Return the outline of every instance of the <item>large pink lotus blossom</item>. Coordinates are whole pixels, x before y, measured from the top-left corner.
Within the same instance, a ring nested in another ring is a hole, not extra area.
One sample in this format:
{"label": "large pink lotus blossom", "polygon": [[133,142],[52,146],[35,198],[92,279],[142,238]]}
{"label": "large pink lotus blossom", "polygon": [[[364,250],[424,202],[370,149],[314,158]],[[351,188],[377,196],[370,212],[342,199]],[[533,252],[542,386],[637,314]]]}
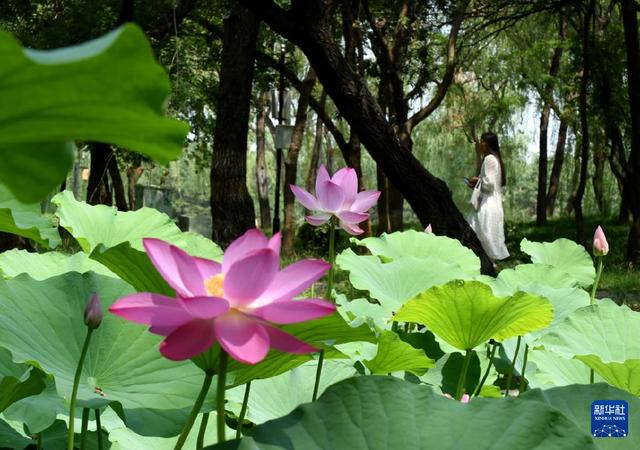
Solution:
{"label": "large pink lotus blossom", "polygon": [[357,225],[369,218],[367,211],[375,204],[380,195],[380,191],[366,191],[358,192],[358,182],[355,170],[351,168],[343,168],[339,170],[331,177],[323,164],[318,171],[315,186],[315,196],[295,185],[289,185],[292,191],[300,203],[307,209],[316,213],[305,217],[308,223],[315,226],[319,226],[327,222],[333,216],[338,217],[340,227],[352,235],[359,235],[364,231]]}
{"label": "large pink lotus blossom", "polygon": [[599,256],[603,256],[608,254],[609,250],[609,246],[606,237],[602,228],[598,226],[594,234],[593,241],[593,251],[594,255]]}
{"label": "large pink lotus blossom", "polygon": [[166,337],[160,345],[160,352],[169,359],[180,360],[191,358],[207,350],[216,342],[236,360],[253,365],[264,359],[271,347],[284,352],[299,354],[314,352],[315,348],[284,332],[274,325],[296,323],[323,317],[336,311],[334,304],[318,299],[293,300],[293,299],[326,273],[330,265],[323,260],[308,259],[300,261],[280,270],[279,261],[281,238],[279,233],[268,240],[261,231],[254,229],[248,231],[229,246],[224,255],[222,264],[206,259],[190,256],[179,248],[158,239],[146,238],[143,242],[148,255],[156,268],[177,294],[177,299],[158,294],[145,292],[127,296],[114,303],[109,309],[113,313],[132,322],[150,325],[150,332]]}

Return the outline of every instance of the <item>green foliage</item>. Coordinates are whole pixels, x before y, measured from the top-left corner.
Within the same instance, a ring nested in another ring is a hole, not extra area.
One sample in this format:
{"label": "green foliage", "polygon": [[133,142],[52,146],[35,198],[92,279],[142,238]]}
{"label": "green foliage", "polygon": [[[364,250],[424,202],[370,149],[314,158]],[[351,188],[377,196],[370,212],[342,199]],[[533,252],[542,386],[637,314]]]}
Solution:
{"label": "green foliage", "polygon": [[7,407],[23,398],[40,393],[45,387],[42,372],[26,365],[12,363],[11,354],[6,350],[0,347],[0,412],[4,411]]}
{"label": "green foliage", "polygon": [[489,286],[475,281],[453,281],[441,287],[437,286],[421,294],[404,305],[395,316],[395,321],[417,323],[427,326],[434,334],[459,350],[470,350],[492,338],[501,341],[516,336],[521,336],[536,330],[547,327],[552,322],[553,312],[550,303],[545,299],[521,292],[509,297],[495,297]]}
{"label": "green foliage", "polygon": [[550,243],[538,243],[529,241],[525,237],[520,244],[522,251],[530,255],[533,263],[547,264],[557,270],[569,274],[576,282],[579,286],[586,287],[592,285],[595,278],[595,270],[592,259],[583,247],[567,239],[559,239]]}
{"label": "green foliage", "polygon": [[20,201],[31,202],[39,200],[61,183],[73,162],[72,140],[102,141],[140,152],[165,163],[179,155],[187,130],[184,124],[163,117],[163,105],[169,90],[167,79],[161,67],[156,64],[148,44],[141,30],[133,25],[127,25],[86,44],[50,51],[24,50],[7,32],[0,32],[0,53],[4,62],[0,90],[3,101],[0,111],[0,154],[4,158],[0,171],[0,179]]}
{"label": "green foliage", "polygon": [[423,375],[430,368],[434,367],[434,361],[427,357],[424,352],[420,349],[415,348],[401,339],[397,334],[389,331],[383,331],[378,342],[378,349],[375,358],[369,361],[365,361],[364,365],[370,370],[372,374],[386,374],[399,371],[405,371],[413,373],[416,375]]}

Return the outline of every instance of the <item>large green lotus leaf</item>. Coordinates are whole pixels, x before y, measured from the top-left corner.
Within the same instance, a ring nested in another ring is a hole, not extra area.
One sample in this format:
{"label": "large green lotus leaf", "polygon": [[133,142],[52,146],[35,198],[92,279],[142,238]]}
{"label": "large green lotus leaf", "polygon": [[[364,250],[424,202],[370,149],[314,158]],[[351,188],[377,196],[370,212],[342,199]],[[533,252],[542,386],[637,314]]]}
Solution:
{"label": "large green lotus leaf", "polygon": [[12,278],[24,273],[37,280],[42,280],[69,272],[77,272],[81,273],[92,272],[116,278],[116,275],[103,265],[90,259],[86,253],[82,252],[71,255],[58,252],[49,252],[40,254],[14,249],[0,254],[0,272],[6,278]]}
{"label": "large green lotus leaf", "polygon": [[[133,291],[127,284],[117,279],[92,274],[71,273],[37,282],[24,274],[10,280],[0,280],[0,345],[10,351],[15,362],[33,364],[55,377],[57,391],[68,399],[77,362],[86,333],[86,327],[83,322],[83,310],[92,293],[99,292],[104,310],[118,298]],[[113,401],[119,401],[125,408],[179,409],[191,405],[201,386],[203,373],[190,362],[172,362],[162,357],[157,349],[161,337],[148,333],[145,328],[106,313],[100,328],[95,331],[82,373],[78,396],[81,405],[94,407]],[[95,387],[100,387],[105,396],[96,394]]]}
{"label": "large green lotus leaf", "polygon": [[406,303],[398,312],[395,317],[397,321],[423,324],[437,336],[456,348],[462,350],[472,349],[492,338],[500,342],[514,336],[523,335],[548,326],[553,318],[552,306],[547,299],[520,292],[510,297],[496,297],[492,292],[490,287],[480,282],[456,280],[441,286],[437,286],[432,288]]}
{"label": "large green lotus leaf", "polygon": [[3,412],[7,407],[24,398],[40,393],[45,388],[44,379],[44,374],[40,371],[27,365],[14,363],[9,352],[0,347],[0,412]]}
{"label": "large green lotus leaf", "polygon": [[[50,378],[45,381],[45,389],[37,395],[27,397],[11,405],[4,413],[6,418],[12,420],[22,423],[27,426],[31,433],[38,433],[52,426],[57,418],[68,418],[69,407],[59,395],[55,386],[55,382]],[[82,412],[82,408],[76,408],[76,418],[81,417]]]}
{"label": "large green lotus leaf", "polygon": [[385,311],[395,311],[408,300],[433,286],[443,284],[454,279],[467,279],[472,278],[456,264],[444,261],[436,257],[418,258],[409,256],[386,263],[382,262],[377,256],[358,256],[350,248],[338,255],[336,261],[341,269],[349,271],[351,284],[357,289],[369,291],[370,295],[381,303]]}
{"label": "large green lotus leaf", "polygon": [[395,232],[390,234],[384,233],[379,237],[371,237],[360,240],[352,238],[352,242],[368,248],[371,253],[384,259],[390,261],[410,256],[419,258],[430,257],[436,257],[444,261],[458,265],[462,270],[470,276],[478,275],[480,271],[480,262],[478,257],[469,249],[463,246],[458,240],[443,236],[439,236],[431,233],[419,232],[414,229],[401,232]]}
{"label": "large green lotus leaf", "polygon": [[40,204],[36,203],[27,204],[17,200],[9,190],[0,183],[0,232],[5,232],[31,239],[46,247],[51,248],[57,247],[60,242],[60,237],[57,229],[54,225],[51,220],[42,215]]}
{"label": "large green lotus leaf", "polygon": [[143,153],[163,164],[179,156],[188,128],[186,124],[164,117],[164,105],[170,89],[168,78],[163,68],[155,61],[152,49],[138,26],[128,24],[92,41],[68,48],[46,51],[26,50],[8,33],[0,31],[0,58],[3,62],[0,72],[0,96],[3,100],[0,110],[0,153],[3,163],[0,167],[0,180],[22,201],[38,201],[60,183],[73,163],[73,154],[68,143],[75,140],[106,142]]}
{"label": "large green lotus leaf", "polygon": [[582,431],[558,410],[544,404],[511,398],[499,399],[478,398],[467,404],[448,399],[427,386],[414,384],[391,377],[352,377],[329,388],[318,401],[300,406],[287,416],[265,423],[251,430],[244,439],[218,448],[263,449],[314,449],[359,450],[433,448],[440,450],[479,449],[543,449],[584,450],[597,448],[589,434]]}
{"label": "large green lotus leaf", "polygon": [[595,305],[581,308],[571,314],[553,330],[541,338],[539,342],[549,351],[569,357],[580,355],[596,355],[605,363],[612,362],[622,363],[631,359],[640,359],[640,314],[625,306],[619,306],[609,300],[600,300]]}
{"label": "large green lotus leaf", "polygon": [[[441,369],[442,378],[440,386],[442,392],[447,393],[455,397],[460,376],[464,362],[464,355],[456,352],[448,354],[445,362]],[[474,392],[482,375],[481,370],[481,366],[479,356],[480,352],[473,352],[471,357],[465,381],[464,392],[470,394]]]}
{"label": "large green lotus leaf", "polygon": [[537,283],[556,288],[568,288],[576,286],[576,281],[568,274],[550,265],[544,264],[537,263],[533,264],[521,264],[512,269],[505,269],[501,270],[496,279],[490,283],[497,293],[515,292],[532,283]]}
{"label": "large green lotus leaf", "polygon": [[580,355],[575,357],[584,363],[593,370],[597,374],[601,376],[605,381],[613,386],[627,391],[636,396],[640,397],[640,359],[628,359],[622,363],[614,362],[605,363],[598,357],[594,355]]}
{"label": "large green lotus leaf", "polygon": [[532,262],[550,265],[554,267],[559,271],[569,274],[579,285],[584,287],[589,286],[593,283],[595,276],[595,271],[592,259],[584,248],[584,247],[570,240],[562,238],[556,240],[552,242],[532,242],[524,238],[521,242],[520,246],[521,250],[531,256]]}
{"label": "large green lotus leaf", "polygon": [[[316,320],[282,326],[281,329],[316,347],[325,349],[325,358],[342,358],[346,356],[332,347],[338,345],[353,342],[376,342],[376,337],[366,324],[356,327],[352,327],[341,318],[339,314],[333,314]],[[297,355],[279,352],[274,350],[269,352],[265,360],[253,366],[234,361],[229,361],[228,371],[233,372],[234,385],[239,385],[255,379],[268,378],[285,372],[314,359],[317,355],[308,354],[302,355]]]}
{"label": "large green lotus leaf", "polygon": [[629,408],[629,432],[626,438],[595,439],[598,448],[605,450],[612,449],[618,449],[623,450],[640,448],[640,421],[634,420],[640,410],[640,400],[628,393],[602,383],[588,385],[573,385],[543,390],[536,389],[524,393],[520,398],[524,401],[532,401],[558,410],[577,427],[586,433],[591,433],[591,403],[595,400],[624,400],[628,402]]}
{"label": "large green lotus leaf", "polygon": [[10,421],[0,415],[0,448],[5,449],[21,450],[32,444],[37,443],[33,440],[29,439],[27,435],[22,431],[18,431],[21,424]]}
{"label": "large green lotus leaf", "polygon": [[[252,381],[246,419],[256,424],[260,424],[286,415],[300,405],[311,401],[314,387],[317,367],[317,361],[312,361],[287,372],[271,378]],[[322,375],[320,380],[319,389],[320,395],[328,387],[338,382],[355,375],[356,371],[350,361],[326,360],[323,365]],[[227,400],[234,405],[230,408],[235,414],[239,413],[245,390],[245,386],[239,386],[227,392]]]}
{"label": "large green lotus leaf", "polygon": [[364,362],[364,365],[374,374],[387,374],[399,371],[405,371],[413,373],[419,376],[423,375],[430,368],[435,367],[435,361],[427,357],[423,350],[415,348],[402,340],[396,333],[389,331],[383,331],[379,339],[378,346],[378,350],[375,357],[371,360]]}
{"label": "large green lotus leaf", "polygon": [[[527,379],[531,388],[539,388],[544,389],[569,385],[574,384],[585,384],[589,383],[590,377],[590,370],[586,365],[575,359],[568,359],[545,350],[541,349],[530,350],[528,354],[527,375]],[[596,374],[595,381],[600,381],[603,379]]]}
{"label": "large green lotus leaf", "polygon": [[339,313],[348,321],[354,326],[364,323],[368,324],[371,329],[384,329],[389,327],[388,320],[393,314],[393,309],[389,308],[385,309],[385,304],[374,303],[365,298],[360,298],[349,300],[344,294],[336,294],[335,299]]}

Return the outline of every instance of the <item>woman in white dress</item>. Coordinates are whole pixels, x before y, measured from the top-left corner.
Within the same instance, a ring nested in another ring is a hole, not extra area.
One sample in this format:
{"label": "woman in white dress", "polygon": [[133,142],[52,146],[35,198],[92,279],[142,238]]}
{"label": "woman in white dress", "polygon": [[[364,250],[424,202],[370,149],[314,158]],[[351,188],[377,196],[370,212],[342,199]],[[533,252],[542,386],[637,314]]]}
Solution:
{"label": "woman in white dress", "polygon": [[494,261],[507,258],[509,254],[505,245],[504,228],[503,199],[502,190],[506,183],[506,176],[502,160],[497,136],[491,132],[486,132],[481,137],[479,149],[483,159],[479,177],[473,177],[466,183],[473,189],[472,202],[474,208],[469,218],[470,225],[475,232],[488,256]]}

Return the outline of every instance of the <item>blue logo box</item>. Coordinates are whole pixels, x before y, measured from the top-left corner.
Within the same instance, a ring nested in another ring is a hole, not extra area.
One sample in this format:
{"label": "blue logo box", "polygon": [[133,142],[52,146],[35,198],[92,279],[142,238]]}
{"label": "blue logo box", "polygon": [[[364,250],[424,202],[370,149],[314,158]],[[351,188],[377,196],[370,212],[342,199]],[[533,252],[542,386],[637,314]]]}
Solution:
{"label": "blue logo box", "polygon": [[622,438],[628,436],[628,426],[629,418],[628,405],[627,401],[621,400],[594,400],[591,405],[591,433],[593,437],[602,438]]}

